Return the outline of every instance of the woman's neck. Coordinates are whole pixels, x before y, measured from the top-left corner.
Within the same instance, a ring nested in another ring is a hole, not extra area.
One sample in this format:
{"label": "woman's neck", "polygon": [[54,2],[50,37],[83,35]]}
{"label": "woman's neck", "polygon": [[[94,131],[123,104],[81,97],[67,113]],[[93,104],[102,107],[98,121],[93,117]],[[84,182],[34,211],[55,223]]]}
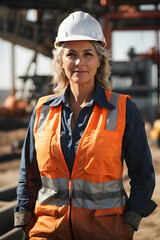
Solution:
{"label": "woman's neck", "polygon": [[83,107],[89,103],[93,97],[94,92],[95,90],[95,86],[94,84],[89,86],[77,84],[72,85],[71,83],[70,87],[69,98],[69,102],[72,106],[73,104],[78,106],[82,108]]}
{"label": "woman's neck", "polygon": [[80,110],[84,107],[90,102],[93,97],[94,92],[95,88],[95,85],[88,87],[80,86],[77,84],[78,85],[77,87],[70,85],[70,88],[68,98],[69,103],[73,113],[72,116],[71,123],[71,127],[72,133],[75,127],[76,123]]}

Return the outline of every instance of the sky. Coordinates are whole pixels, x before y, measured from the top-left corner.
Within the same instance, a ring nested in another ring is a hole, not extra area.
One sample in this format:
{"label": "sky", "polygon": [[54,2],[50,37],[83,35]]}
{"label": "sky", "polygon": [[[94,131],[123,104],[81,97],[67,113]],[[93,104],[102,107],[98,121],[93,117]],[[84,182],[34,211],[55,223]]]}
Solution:
{"label": "sky", "polygon": [[[2,39],[0,39],[0,53],[1,51],[0,58],[0,90],[5,89],[7,90],[12,88],[12,43],[9,42]],[[18,45],[15,45],[14,49],[15,53],[15,72],[16,84],[18,88],[21,84],[20,81],[17,76],[20,76],[25,75],[27,72],[28,67],[34,55],[34,51],[29,49],[27,49]],[[37,74],[42,75],[47,75],[52,73],[52,61],[50,58],[46,57],[41,54],[38,54],[37,65]],[[34,65],[32,64],[31,68],[30,75],[32,75],[34,71]]]}
{"label": "sky", "polygon": [[135,48],[135,52],[138,53],[147,53],[150,48],[155,46],[156,44],[156,38],[155,31],[150,31],[152,30],[148,31],[117,31],[113,32],[112,37],[112,44],[113,46],[112,53],[113,60],[117,61],[118,60],[128,60],[128,54],[127,56],[128,51],[131,47]]}

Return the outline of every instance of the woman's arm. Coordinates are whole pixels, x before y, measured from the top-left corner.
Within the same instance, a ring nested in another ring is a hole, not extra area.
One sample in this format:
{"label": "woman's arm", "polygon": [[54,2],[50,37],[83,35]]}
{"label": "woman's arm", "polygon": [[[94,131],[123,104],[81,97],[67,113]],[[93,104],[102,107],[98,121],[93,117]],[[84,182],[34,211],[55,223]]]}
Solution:
{"label": "woman's arm", "polygon": [[33,129],[35,117],[35,111],[34,109],[29,125],[23,147],[21,157],[21,162],[19,174],[19,182],[17,190],[17,200],[18,202],[16,208],[14,209],[15,221],[15,227],[27,225],[32,217],[32,215],[37,197],[38,190],[40,189],[41,185],[41,181],[37,163],[36,154],[34,144],[34,140]]}
{"label": "woman's arm", "polygon": [[126,125],[123,140],[122,154],[122,158],[125,158],[128,169],[128,175],[131,180],[130,182],[131,188],[130,194],[127,205],[127,210],[124,217],[125,223],[129,224],[134,227],[135,230],[137,230],[140,223],[142,217],[148,216],[156,207],[156,205],[151,199],[155,185],[155,177],[154,170],[152,162],[152,158],[147,139],[145,129],[144,123],[139,113],[135,104],[131,100],[127,99],[126,116]]}

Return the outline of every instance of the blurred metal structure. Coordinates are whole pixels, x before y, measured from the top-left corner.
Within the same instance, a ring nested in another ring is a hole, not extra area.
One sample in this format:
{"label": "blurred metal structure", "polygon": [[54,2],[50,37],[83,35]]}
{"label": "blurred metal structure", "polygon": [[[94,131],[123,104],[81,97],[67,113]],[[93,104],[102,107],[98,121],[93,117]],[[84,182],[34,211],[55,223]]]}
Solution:
{"label": "blurred metal structure", "polygon": [[[107,40],[109,50],[112,49],[112,35],[113,31],[144,30],[155,30],[155,46],[147,52],[149,53],[136,55],[130,51],[130,54],[131,61],[123,63],[113,63],[112,76],[121,76],[123,70],[123,78],[130,77],[132,81],[131,87],[123,87],[116,89],[115,86],[114,90],[119,92],[131,94],[132,98],[137,104],[141,113],[146,121],[153,123],[160,113],[160,51],[159,41],[160,19],[160,10],[158,5],[159,1],[114,1],[116,0],[108,1],[102,0],[103,5],[109,5],[109,2],[113,6],[114,4],[114,9],[115,10],[103,13],[104,34]],[[152,86],[152,67],[153,63],[157,65],[157,85],[154,89]],[[144,11],[142,8],[141,4],[152,4],[152,10]]]}
{"label": "blurred metal structure", "polygon": [[[157,104],[155,111],[160,111],[159,107],[160,79],[159,81],[160,69],[159,35],[160,25],[160,5],[159,0],[85,0],[74,0],[76,1],[62,0],[57,1],[55,0],[27,0],[22,1],[16,0],[0,0],[0,38],[33,50],[35,51],[35,55],[41,53],[48,57],[52,57],[52,53],[53,45],[59,24],[70,13],[77,10],[87,11],[99,20],[102,25],[106,39],[108,43],[108,48],[112,50],[112,35],[113,31],[144,30],[155,30],[155,44],[152,53],[140,54],[137,56],[132,57],[131,62],[119,63],[112,63],[113,66],[112,77],[115,75],[120,77],[123,70],[124,72],[124,80],[126,76],[130,76],[132,80],[132,86],[117,90],[121,92],[129,93],[139,100],[142,98],[144,102],[152,100],[156,92]],[[35,85],[36,93],[31,96],[37,99],[39,91],[37,87],[40,85],[43,90],[42,82],[48,80],[47,76],[37,76],[36,71],[32,79]],[[151,64],[157,64],[157,87],[153,89],[151,85]],[[142,9],[142,5],[148,6],[151,5],[152,9],[146,11]],[[21,77],[25,83],[29,77],[26,72],[26,75]],[[35,18],[28,17],[31,10]],[[145,75],[145,71],[150,71],[150,73]],[[158,114],[154,114],[154,117],[150,117],[151,120]],[[126,72],[130,69],[130,73]],[[11,72],[14,76],[14,71]],[[44,88],[44,94],[46,94],[45,90]]]}
{"label": "blurred metal structure", "polygon": [[[114,0],[86,0],[88,1],[80,0],[73,1],[65,0],[43,0],[39,1],[33,0],[26,1],[10,0],[0,0],[0,37],[4,39],[28,48],[33,49],[38,52],[40,52],[47,56],[51,56],[53,45],[59,24],[70,12],[77,10],[81,10],[89,12],[102,22],[103,29],[110,49],[111,45],[111,33],[115,30],[133,30],[140,29],[138,30],[151,29],[156,30],[160,29],[160,11],[156,9],[160,0],[137,0],[133,1],[121,0],[118,1]],[[143,11],[139,9],[142,4],[154,4],[156,10],[150,11]],[[30,21],[28,17],[28,10],[34,9],[35,18],[34,21]]]}
{"label": "blurred metal structure", "polygon": [[[114,88],[113,91],[125,94],[129,94],[132,98],[132,100],[136,103],[141,114],[144,120],[153,123],[154,121],[157,117],[158,106],[157,91],[157,87],[153,87],[151,79],[152,79],[152,64],[153,64],[151,59],[146,59],[142,60],[138,58],[136,58],[129,61],[123,62],[112,62],[112,79]],[[114,81],[115,78],[118,78],[118,80]]]}
{"label": "blurred metal structure", "polygon": [[[80,9],[85,11],[92,12],[93,15],[98,16],[101,12],[103,8],[97,1],[87,0],[75,1],[61,0],[57,1],[53,0],[46,0],[37,1],[33,0],[25,1],[8,0],[6,1],[0,1],[0,37],[13,43],[18,44],[27,48],[33,49],[38,52],[40,52],[47,56],[52,57],[51,53],[53,48],[53,43],[55,39],[58,27],[60,23],[68,14],[74,10]],[[34,22],[28,19],[28,9],[34,9],[35,18]]]}

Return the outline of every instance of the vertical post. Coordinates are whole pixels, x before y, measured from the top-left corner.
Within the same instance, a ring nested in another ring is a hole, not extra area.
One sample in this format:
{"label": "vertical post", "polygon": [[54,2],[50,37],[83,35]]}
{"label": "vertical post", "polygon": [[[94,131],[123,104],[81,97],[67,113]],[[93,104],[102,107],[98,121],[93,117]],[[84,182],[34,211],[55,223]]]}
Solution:
{"label": "vertical post", "polygon": [[111,51],[112,49],[112,24],[110,20],[111,19],[107,17],[107,14],[103,14],[105,15],[102,15],[103,19],[103,30],[104,34],[107,44],[107,49]]}
{"label": "vertical post", "polygon": [[12,43],[11,50],[11,66],[12,70],[11,68],[12,76],[11,75],[12,78],[12,96],[15,96],[15,91],[16,93],[15,86],[15,45],[16,44]]}

